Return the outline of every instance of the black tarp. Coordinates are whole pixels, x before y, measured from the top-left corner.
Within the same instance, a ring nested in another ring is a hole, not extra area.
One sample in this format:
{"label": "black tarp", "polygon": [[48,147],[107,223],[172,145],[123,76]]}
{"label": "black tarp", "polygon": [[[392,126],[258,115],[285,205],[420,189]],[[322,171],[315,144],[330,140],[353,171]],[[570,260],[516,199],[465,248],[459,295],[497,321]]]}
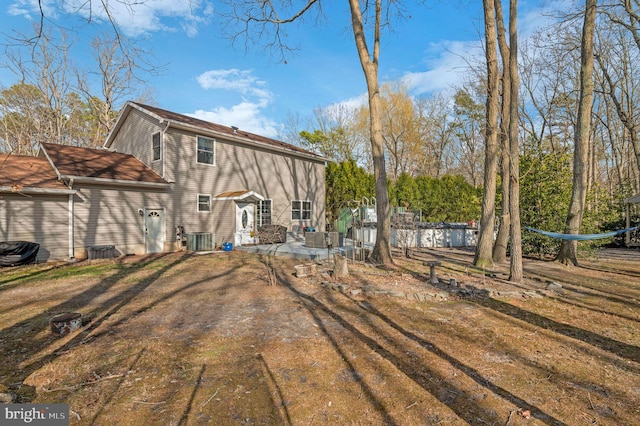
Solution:
{"label": "black tarp", "polygon": [[27,264],[35,261],[40,246],[38,243],[23,241],[11,241],[9,242],[0,242],[0,266],[14,266]]}

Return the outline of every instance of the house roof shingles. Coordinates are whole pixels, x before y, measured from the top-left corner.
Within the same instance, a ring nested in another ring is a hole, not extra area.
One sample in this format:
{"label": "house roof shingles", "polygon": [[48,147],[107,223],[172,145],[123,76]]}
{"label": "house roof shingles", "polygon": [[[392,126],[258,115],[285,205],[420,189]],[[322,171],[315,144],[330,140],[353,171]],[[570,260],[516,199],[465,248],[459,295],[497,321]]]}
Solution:
{"label": "house roof shingles", "polygon": [[0,187],[12,187],[17,192],[27,188],[49,189],[62,190],[66,189],[65,185],[58,179],[57,175],[46,158],[9,154],[0,154]]}
{"label": "house roof shingles", "polygon": [[64,176],[75,177],[84,177],[128,181],[155,183],[167,183],[164,179],[144,164],[133,155],[114,152],[99,149],[85,148],[63,145],[43,143],[42,147],[60,174]]}
{"label": "house roof shingles", "polygon": [[281,149],[287,150],[306,155],[316,157],[320,160],[324,160],[322,156],[294,145],[252,133],[243,130],[239,128],[221,125],[159,108],[134,102],[130,103],[150,112],[165,120],[167,120],[188,125],[199,128],[229,135],[231,137],[240,137],[255,142],[264,144]]}

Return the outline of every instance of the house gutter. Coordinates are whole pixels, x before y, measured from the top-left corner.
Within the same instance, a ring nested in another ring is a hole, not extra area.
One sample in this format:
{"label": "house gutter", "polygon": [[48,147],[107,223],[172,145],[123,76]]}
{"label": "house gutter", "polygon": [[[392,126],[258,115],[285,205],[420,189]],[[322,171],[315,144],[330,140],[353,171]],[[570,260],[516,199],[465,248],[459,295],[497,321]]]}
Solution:
{"label": "house gutter", "polygon": [[40,188],[23,188],[17,191],[14,187],[8,186],[0,186],[0,193],[14,193],[20,195],[31,195],[29,194],[38,195],[64,195],[73,194],[77,191],[69,189],[62,189]]}
{"label": "house gutter", "polygon": [[158,182],[150,182],[115,179],[100,178],[68,175],[60,175],[60,180],[75,181],[76,183],[99,184],[107,185],[126,186],[153,188],[163,189],[171,187],[170,183]]}

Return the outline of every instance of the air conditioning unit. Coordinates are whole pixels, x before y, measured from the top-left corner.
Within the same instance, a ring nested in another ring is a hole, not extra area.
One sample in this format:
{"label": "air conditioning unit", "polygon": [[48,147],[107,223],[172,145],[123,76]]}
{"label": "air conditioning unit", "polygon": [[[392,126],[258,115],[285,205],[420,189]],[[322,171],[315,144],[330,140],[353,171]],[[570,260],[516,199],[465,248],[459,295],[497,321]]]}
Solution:
{"label": "air conditioning unit", "polygon": [[[327,233],[323,232],[307,232],[305,235],[305,246],[311,248],[327,248]],[[344,245],[344,234],[337,232],[329,232],[328,236],[331,242],[332,248],[343,247]]]}
{"label": "air conditioning unit", "polygon": [[193,233],[187,233],[187,250],[192,251],[212,251],[214,248],[214,238],[212,233],[204,232],[197,232]]}

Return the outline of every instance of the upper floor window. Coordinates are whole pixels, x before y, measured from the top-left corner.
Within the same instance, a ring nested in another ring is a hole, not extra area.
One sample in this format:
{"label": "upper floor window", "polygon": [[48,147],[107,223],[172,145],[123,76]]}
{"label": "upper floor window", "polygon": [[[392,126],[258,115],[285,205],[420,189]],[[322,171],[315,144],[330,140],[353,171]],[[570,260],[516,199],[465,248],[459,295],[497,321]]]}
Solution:
{"label": "upper floor window", "polygon": [[200,136],[197,136],[197,162],[204,164],[215,164],[215,141],[216,140]]}
{"label": "upper floor window", "polygon": [[153,156],[152,161],[156,161],[161,159],[161,136],[160,132],[157,132],[152,135],[152,150]]}
{"label": "upper floor window", "polygon": [[292,220],[307,220],[311,219],[311,201],[303,200],[293,200],[292,203],[292,217],[291,215]]}

